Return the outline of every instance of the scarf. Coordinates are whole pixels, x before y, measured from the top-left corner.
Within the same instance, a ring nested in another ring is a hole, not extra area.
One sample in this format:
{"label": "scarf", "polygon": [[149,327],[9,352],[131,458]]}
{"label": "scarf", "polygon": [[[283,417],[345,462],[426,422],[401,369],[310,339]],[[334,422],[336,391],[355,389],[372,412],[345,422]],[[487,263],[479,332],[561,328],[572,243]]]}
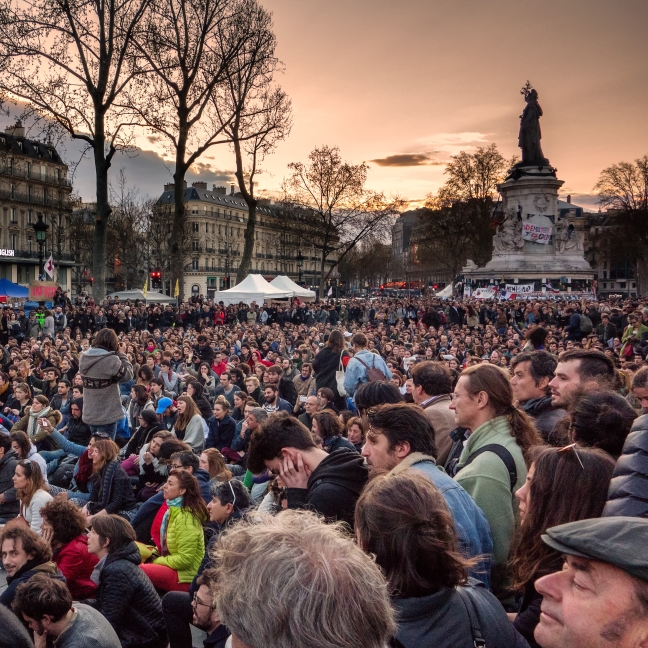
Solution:
{"label": "scarf", "polygon": [[37,429],[37,419],[42,418],[46,418],[50,411],[51,407],[47,407],[37,412],[32,411],[34,410],[30,410],[30,416],[28,424],[27,433],[30,438],[36,435]]}
{"label": "scarf", "polygon": [[168,508],[163,517],[160,529],[160,539],[162,547],[162,555],[168,555],[167,541],[166,538],[167,532],[171,509],[172,507],[181,508],[183,504],[183,495],[167,501]]}
{"label": "scarf", "polygon": [[100,583],[101,573],[104,567],[107,556],[104,556],[96,565],[93,570],[90,576],[90,580],[96,585],[99,586]]}

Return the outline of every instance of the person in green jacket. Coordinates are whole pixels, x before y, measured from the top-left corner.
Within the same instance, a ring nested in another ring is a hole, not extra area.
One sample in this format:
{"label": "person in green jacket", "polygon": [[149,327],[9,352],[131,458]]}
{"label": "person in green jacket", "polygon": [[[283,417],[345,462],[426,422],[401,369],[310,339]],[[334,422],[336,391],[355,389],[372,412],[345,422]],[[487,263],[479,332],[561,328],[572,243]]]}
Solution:
{"label": "person in green jacket", "polygon": [[160,509],[161,520],[159,536],[159,543],[154,535],[160,554],[153,562],[141,565],[142,570],[147,574],[155,587],[161,591],[188,591],[201,563],[205,551],[203,525],[210,518],[195,477],[185,470],[172,470],[164,486],[164,496],[167,506]]}
{"label": "person in green jacket", "polygon": [[541,438],[529,416],[514,407],[512,389],[507,376],[499,367],[483,364],[467,368],[461,375],[455,388],[450,408],[454,411],[457,425],[471,431],[459,459],[455,479],[470,495],[485,514],[490,526],[493,540],[492,583],[493,592],[500,598],[506,598],[507,566],[513,537],[518,521],[517,502],[514,493],[526,482],[527,472],[526,456],[530,446],[542,444]]}
{"label": "person in green jacket", "polygon": [[[620,358],[628,357],[624,353],[628,345],[633,346],[637,343],[640,342],[644,333],[648,332],[648,328],[642,323],[639,315],[635,313],[628,314],[628,324],[623,333],[622,340],[623,345],[620,350]],[[631,355],[634,356],[634,348]]]}

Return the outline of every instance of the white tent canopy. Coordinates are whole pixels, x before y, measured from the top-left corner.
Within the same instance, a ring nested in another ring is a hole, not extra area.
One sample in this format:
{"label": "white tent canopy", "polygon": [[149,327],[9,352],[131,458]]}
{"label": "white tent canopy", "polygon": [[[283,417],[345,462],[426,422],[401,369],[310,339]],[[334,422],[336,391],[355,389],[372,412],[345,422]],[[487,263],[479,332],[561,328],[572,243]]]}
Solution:
{"label": "white tent canopy", "polygon": [[288,277],[283,275],[279,275],[270,282],[271,285],[281,290],[292,291],[292,296],[304,300],[314,300],[316,297],[316,293],[300,286]]}
{"label": "white tent canopy", "polygon": [[136,289],[131,290],[126,290],[117,292],[107,295],[107,299],[113,299],[117,297],[122,301],[130,300],[132,302],[136,300],[145,301],[148,303],[176,303],[176,298],[167,296],[157,292],[147,291],[147,295],[145,297],[142,290]]}
{"label": "white tent canopy", "polygon": [[446,299],[452,297],[452,283],[450,283],[450,284],[440,291],[436,293],[436,297],[440,297],[444,299]]}
{"label": "white tent canopy", "polygon": [[242,302],[250,305],[253,301],[260,305],[267,299],[280,299],[292,297],[292,291],[282,290],[272,285],[260,275],[254,274],[249,274],[242,282],[227,290],[215,292],[214,301],[217,303],[222,301],[226,306]]}

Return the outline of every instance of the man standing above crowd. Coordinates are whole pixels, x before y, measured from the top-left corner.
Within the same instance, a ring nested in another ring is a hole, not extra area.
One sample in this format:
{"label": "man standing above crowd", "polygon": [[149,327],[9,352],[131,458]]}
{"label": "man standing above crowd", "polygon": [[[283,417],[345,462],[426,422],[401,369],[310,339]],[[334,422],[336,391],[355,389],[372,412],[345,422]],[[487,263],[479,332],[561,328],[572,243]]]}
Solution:
{"label": "man standing above crowd", "polygon": [[513,396],[521,409],[534,419],[534,423],[545,441],[553,444],[551,434],[557,422],[566,416],[565,410],[552,404],[551,390],[548,385],[553,378],[557,363],[555,356],[545,351],[536,351],[528,353],[520,353],[511,360],[511,385],[513,392]]}
{"label": "man standing above crowd", "polygon": [[493,537],[493,563],[492,590],[499,597],[506,596],[506,568],[516,525],[516,507],[514,493],[526,482],[527,472],[525,454],[531,446],[538,444],[541,440],[529,417],[514,406],[511,387],[508,379],[499,368],[489,364],[482,364],[465,369],[455,387],[451,408],[455,411],[456,425],[469,429],[471,433],[461,453],[456,469],[455,478],[471,496],[487,517]]}
{"label": "man standing above crowd", "polygon": [[452,386],[451,378],[447,370],[441,365],[435,362],[426,361],[415,365],[411,373],[413,384],[412,396],[415,403],[423,409],[434,430],[434,439],[437,453],[436,458],[440,466],[445,464],[453,442],[450,433],[456,428],[454,412],[450,409]]}
{"label": "man standing above crowd", "polygon": [[563,353],[559,356],[554,378],[549,383],[552,396],[552,405],[557,408],[567,408],[579,393],[604,388],[612,388],[615,372],[614,365],[611,359],[601,352],[582,349],[572,349]]}

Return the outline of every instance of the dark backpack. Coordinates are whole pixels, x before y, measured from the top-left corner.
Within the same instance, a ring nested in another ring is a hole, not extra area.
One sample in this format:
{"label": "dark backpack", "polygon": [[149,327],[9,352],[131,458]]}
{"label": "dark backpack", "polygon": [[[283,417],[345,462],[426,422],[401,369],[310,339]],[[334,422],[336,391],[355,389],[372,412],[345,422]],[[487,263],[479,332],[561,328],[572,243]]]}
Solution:
{"label": "dark backpack", "polygon": [[593,326],[592,320],[584,313],[580,315],[580,329],[581,333],[588,334],[592,332]]}
{"label": "dark backpack", "polygon": [[[354,356],[367,370],[367,374],[368,382],[386,381],[386,376],[382,370],[375,367],[376,366],[369,367],[363,360],[356,356]],[[375,366],[375,357],[373,362]]]}

